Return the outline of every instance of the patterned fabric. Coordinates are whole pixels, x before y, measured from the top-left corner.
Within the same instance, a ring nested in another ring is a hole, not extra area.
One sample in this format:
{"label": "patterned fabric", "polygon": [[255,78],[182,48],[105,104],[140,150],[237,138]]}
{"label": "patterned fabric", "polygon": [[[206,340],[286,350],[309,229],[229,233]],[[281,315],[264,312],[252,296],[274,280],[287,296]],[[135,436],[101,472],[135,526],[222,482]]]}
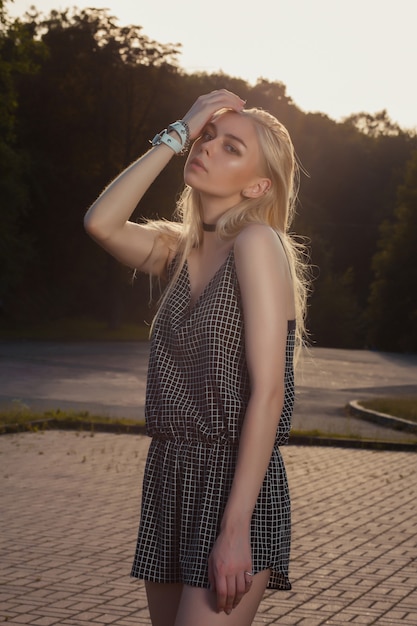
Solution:
{"label": "patterned fabric", "polygon": [[[224,263],[208,284],[194,305],[190,306],[190,287],[187,263],[183,268],[169,297],[159,312],[154,326],[148,374],[146,412],[147,432],[152,438],[144,476],[141,517],[137,547],[132,568],[132,576],[156,582],[182,582],[192,586],[208,587],[208,558],[219,531],[220,522],[232,483],[238,450],[239,435],[250,393],[250,382],[245,358],[244,331],[241,297],[232,249]],[[286,474],[279,447],[288,442],[294,398],[293,358],[295,322],[289,321],[288,326],[285,377],[285,398],[272,457],[253,513],[251,525],[251,542],[254,573],[271,568],[269,588],[289,590],[288,567],[290,547],[290,501]]]}

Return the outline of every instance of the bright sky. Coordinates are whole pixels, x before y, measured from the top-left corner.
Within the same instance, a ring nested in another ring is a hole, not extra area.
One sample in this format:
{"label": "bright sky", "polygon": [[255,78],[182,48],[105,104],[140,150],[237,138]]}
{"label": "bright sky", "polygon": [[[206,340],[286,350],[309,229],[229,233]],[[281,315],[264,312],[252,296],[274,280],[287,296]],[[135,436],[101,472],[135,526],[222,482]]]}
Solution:
{"label": "bright sky", "polygon": [[223,72],[255,83],[259,77],[282,82],[287,86],[287,93],[303,111],[320,111],[337,120],[352,113],[363,112],[374,113],[386,108],[391,119],[405,128],[417,128],[417,87],[416,80],[417,50],[417,0],[335,0],[212,0],[204,3],[192,0],[72,0],[67,3],[62,0],[16,0],[7,3],[9,14],[20,17],[33,4],[43,13],[70,6],[108,8],[121,25],[133,24],[143,26],[143,34],[161,43],[182,43],[182,53],[178,60],[185,71]]}

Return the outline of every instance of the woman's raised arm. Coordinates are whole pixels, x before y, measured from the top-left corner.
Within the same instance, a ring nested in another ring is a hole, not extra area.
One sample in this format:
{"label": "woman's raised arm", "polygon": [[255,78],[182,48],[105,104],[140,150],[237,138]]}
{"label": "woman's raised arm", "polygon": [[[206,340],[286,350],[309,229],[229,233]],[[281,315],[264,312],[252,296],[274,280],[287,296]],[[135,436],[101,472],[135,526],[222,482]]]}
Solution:
{"label": "woman's raised arm", "polygon": [[[89,209],[84,218],[85,229],[100,245],[122,263],[145,272],[160,275],[165,269],[169,256],[173,252],[155,230],[145,225],[129,221],[133,212],[147,190],[174,155],[174,150],[163,143],[154,147],[125,170],[107,187]],[[241,110],[245,102],[227,90],[219,90],[199,97],[183,118],[189,130],[189,139],[195,139],[215,112],[223,108]],[[176,143],[180,137],[174,130],[171,134]]]}
{"label": "woman's raised arm", "polygon": [[158,275],[162,273],[168,258],[169,250],[159,237],[156,245],[157,232],[147,226],[128,221],[134,210],[148,188],[174,155],[173,150],[164,144],[153,148],[138,160],[133,163],[116,178],[102,193],[89,209],[84,217],[84,226],[89,235],[106,250],[123,264],[150,273]]}

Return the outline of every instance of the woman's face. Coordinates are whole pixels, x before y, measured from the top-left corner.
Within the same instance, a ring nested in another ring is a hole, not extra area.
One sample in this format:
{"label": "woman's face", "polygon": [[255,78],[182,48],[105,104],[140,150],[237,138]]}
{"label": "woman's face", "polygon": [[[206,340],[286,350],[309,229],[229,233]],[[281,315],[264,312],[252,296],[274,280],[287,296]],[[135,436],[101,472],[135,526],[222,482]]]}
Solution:
{"label": "woman's face", "polygon": [[252,121],[243,115],[233,112],[227,112],[216,117],[204,128],[200,137],[193,144],[184,169],[184,182],[200,192],[202,200],[218,201],[218,205],[226,209],[238,203],[247,190],[261,178],[260,151],[257,137]]}

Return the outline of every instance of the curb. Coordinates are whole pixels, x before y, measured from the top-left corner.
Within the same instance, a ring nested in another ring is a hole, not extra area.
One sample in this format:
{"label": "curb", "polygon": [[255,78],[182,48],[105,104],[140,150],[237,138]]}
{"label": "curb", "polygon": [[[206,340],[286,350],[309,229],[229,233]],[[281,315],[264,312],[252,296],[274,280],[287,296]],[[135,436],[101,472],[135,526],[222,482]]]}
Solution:
{"label": "curb", "polygon": [[349,414],[353,416],[358,417],[370,422],[376,423],[381,426],[410,433],[413,433],[417,435],[417,423],[387,414],[364,408],[360,405],[358,400],[350,401],[347,406]]}

